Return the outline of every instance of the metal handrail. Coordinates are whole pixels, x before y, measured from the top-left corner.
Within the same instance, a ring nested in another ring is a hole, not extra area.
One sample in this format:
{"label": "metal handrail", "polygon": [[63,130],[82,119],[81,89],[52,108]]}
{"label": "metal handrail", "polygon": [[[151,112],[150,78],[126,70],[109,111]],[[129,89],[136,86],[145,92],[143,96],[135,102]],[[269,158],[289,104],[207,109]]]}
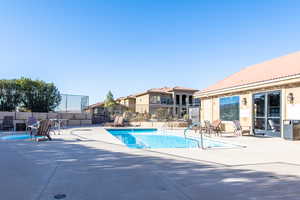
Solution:
{"label": "metal handrail", "polygon": [[[192,128],[196,126],[200,126],[201,128],[201,123],[199,122],[195,122],[193,123],[184,130],[184,135],[185,139],[187,138],[186,133],[188,130],[192,130]],[[202,130],[200,127],[200,132],[201,144],[201,148],[204,149],[206,148],[204,148],[203,139],[203,135]],[[200,141],[196,140],[198,144],[198,148],[200,146],[199,143],[199,142]]]}
{"label": "metal handrail", "polygon": [[162,125],[161,130],[163,132],[165,132],[167,130],[168,122],[166,122]]}

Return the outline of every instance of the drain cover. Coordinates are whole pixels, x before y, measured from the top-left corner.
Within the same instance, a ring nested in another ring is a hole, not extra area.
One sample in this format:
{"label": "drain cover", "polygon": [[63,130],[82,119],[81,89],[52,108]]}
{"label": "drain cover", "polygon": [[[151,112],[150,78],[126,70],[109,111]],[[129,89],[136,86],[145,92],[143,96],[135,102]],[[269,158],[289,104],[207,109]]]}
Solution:
{"label": "drain cover", "polygon": [[62,199],[66,198],[66,195],[64,194],[58,194],[53,197],[56,199]]}

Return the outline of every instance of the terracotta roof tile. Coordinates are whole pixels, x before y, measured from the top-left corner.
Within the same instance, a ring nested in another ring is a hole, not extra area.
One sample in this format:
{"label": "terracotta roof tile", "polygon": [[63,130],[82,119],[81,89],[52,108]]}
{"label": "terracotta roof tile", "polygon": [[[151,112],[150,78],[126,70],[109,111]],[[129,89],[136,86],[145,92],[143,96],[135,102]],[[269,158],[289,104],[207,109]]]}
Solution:
{"label": "terracotta roof tile", "polygon": [[217,90],[229,88],[260,82],[282,78],[294,75],[300,74],[300,51],[284,56],[259,64],[254,65],[246,68],[232,75],[201,91],[198,94],[209,92]]}

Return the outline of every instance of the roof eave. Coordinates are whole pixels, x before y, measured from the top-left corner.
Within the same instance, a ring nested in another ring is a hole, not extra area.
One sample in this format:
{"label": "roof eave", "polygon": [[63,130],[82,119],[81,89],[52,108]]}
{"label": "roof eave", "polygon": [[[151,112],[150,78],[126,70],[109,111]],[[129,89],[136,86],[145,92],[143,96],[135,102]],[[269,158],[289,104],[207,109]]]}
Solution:
{"label": "roof eave", "polygon": [[[217,90],[213,90],[205,92],[200,92],[197,94],[195,94],[195,96],[201,98],[219,95],[235,92],[243,91],[251,89],[257,89],[265,87],[266,84],[275,84],[281,81],[284,81],[296,79],[300,78],[300,74],[295,75],[281,78],[263,81],[253,83],[249,84],[232,87],[228,88],[224,88]],[[297,80],[296,82],[298,82]]]}

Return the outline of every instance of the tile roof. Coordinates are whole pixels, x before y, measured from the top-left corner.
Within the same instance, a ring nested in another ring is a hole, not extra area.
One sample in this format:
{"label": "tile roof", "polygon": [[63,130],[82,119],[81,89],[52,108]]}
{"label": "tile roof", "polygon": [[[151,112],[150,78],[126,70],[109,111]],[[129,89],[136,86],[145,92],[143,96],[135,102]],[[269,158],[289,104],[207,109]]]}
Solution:
{"label": "tile roof", "polygon": [[171,94],[171,92],[178,90],[183,91],[195,92],[199,90],[188,88],[177,86],[175,87],[169,87],[157,88],[153,88],[141,93],[136,94],[133,96],[138,96],[143,95],[149,93],[156,93]]}
{"label": "tile roof", "polygon": [[236,87],[265,81],[274,80],[282,78],[300,74],[300,51],[284,56],[268,61],[248,67],[232,75],[201,91],[196,94],[201,94],[207,92],[212,92],[218,90]]}
{"label": "tile roof", "polygon": [[179,90],[192,91],[196,91],[194,92],[198,91],[198,90],[190,88],[183,87],[177,86],[172,89],[174,90]]}
{"label": "tile roof", "polygon": [[102,106],[106,103],[103,102],[99,102],[88,106],[88,109],[97,107]]}

